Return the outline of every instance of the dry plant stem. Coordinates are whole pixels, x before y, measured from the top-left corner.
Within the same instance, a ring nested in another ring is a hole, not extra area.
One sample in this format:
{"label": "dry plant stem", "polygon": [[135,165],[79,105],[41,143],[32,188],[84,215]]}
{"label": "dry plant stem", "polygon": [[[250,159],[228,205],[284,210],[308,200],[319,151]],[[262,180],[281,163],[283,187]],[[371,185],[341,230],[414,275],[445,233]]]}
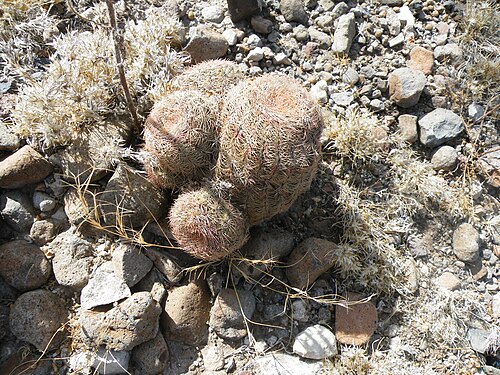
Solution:
{"label": "dry plant stem", "polygon": [[136,132],[140,131],[139,130],[139,123],[135,106],[132,99],[126,78],[122,53],[123,49],[123,43],[121,42],[121,38],[118,34],[115,12],[112,0],[106,0],[106,2],[108,9],[115,51],[115,56],[121,84],[123,88],[129,110],[133,119]]}

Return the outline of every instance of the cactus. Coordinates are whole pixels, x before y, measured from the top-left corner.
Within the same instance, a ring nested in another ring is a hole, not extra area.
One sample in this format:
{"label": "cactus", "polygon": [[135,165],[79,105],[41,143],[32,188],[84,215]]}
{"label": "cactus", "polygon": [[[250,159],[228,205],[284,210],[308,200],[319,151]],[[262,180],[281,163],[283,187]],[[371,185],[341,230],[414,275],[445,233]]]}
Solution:
{"label": "cactus", "polygon": [[195,65],[187,69],[180,75],[175,78],[172,83],[173,90],[198,90],[205,93],[217,95],[219,99],[222,99],[221,95],[225,93],[229,88],[238,82],[243,79],[244,75],[238,66],[233,62],[222,60],[210,60]]}
{"label": "cactus", "polygon": [[227,200],[216,194],[214,190],[206,187],[181,193],[172,206],[169,216],[171,231],[183,250],[197,258],[209,261],[219,260],[243,246],[247,240],[249,228],[246,219],[242,213]]}
{"label": "cactus", "polygon": [[145,123],[144,132],[146,157],[145,167],[151,181],[161,188],[167,188],[171,189],[193,181],[199,181],[210,174],[216,157],[217,137],[217,123],[215,115],[216,106],[213,99],[197,91],[178,91],[172,92],[154,106]]}
{"label": "cactus", "polygon": [[301,193],[308,189],[315,174],[320,157],[319,139],[323,123],[319,109],[309,96],[306,90],[293,79],[275,75],[266,75],[251,81],[243,81],[230,89],[226,96],[220,119],[219,155],[216,167],[216,179],[229,182],[232,186],[229,192],[236,203],[241,206],[249,220],[250,225],[257,224],[287,210]]}

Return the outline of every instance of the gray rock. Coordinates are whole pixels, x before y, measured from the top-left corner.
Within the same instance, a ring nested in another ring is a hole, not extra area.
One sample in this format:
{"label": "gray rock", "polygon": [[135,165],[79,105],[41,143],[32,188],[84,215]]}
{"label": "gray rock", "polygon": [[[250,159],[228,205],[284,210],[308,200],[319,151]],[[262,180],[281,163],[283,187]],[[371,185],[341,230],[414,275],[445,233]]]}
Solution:
{"label": "gray rock", "polygon": [[272,21],[261,16],[256,16],[252,17],[251,22],[252,27],[255,31],[255,32],[263,34],[268,34],[272,32],[273,26],[274,25]]}
{"label": "gray rock", "polygon": [[159,331],[156,337],[135,347],[132,352],[132,364],[137,374],[146,375],[153,375],[162,374],[164,370],[168,367],[170,356],[169,350],[164,338]]}
{"label": "gray rock", "polygon": [[331,97],[335,103],[336,104],[340,106],[345,107],[349,106],[353,101],[354,97],[352,93],[347,91],[343,91],[345,92],[342,92],[331,94]]}
{"label": "gray rock", "polygon": [[7,301],[11,300],[12,302],[16,299],[19,294],[19,292],[11,286],[0,276],[0,300]]}
{"label": "gray rock", "polygon": [[115,374],[123,374],[127,372],[129,364],[130,358],[130,353],[126,351],[121,351],[109,350],[104,347],[100,347],[93,357],[93,361],[91,366],[100,374],[110,375]]}
{"label": "gray rock", "polygon": [[299,42],[305,42],[309,40],[309,35],[307,27],[306,29],[303,25],[299,25],[293,29],[293,34],[295,39]]}
{"label": "gray rock", "polygon": [[226,40],[229,46],[233,46],[236,45],[238,40],[236,31],[233,29],[226,29],[222,34],[222,35]]}
{"label": "gray rock", "polygon": [[476,103],[473,103],[469,105],[468,110],[468,114],[471,119],[475,122],[478,122],[483,118],[485,111],[484,107]]}
{"label": "gray rock", "polygon": [[328,15],[324,15],[316,18],[315,21],[316,25],[323,29],[329,29],[333,23],[334,19],[332,16]]}
{"label": "gray rock", "polygon": [[30,238],[39,246],[45,245],[54,239],[61,230],[62,226],[56,223],[51,219],[43,220],[35,221],[31,228],[30,233]]}
{"label": "gray rock", "polygon": [[246,321],[251,319],[255,310],[256,303],[253,295],[251,291],[228,289],[226,288],[221,290],[215,301],[210,313],[210,327],[221,337],[230,340],[237,340],[241,339],[247,335],[247,330]]}
{"label": "gray rock", "polygon": [[291,61],[285,53],[281,52],[279,53],[277,53],[273,58],[273,64],[276,65],[291,65]]}
{"label": "gray rock", "polygon": [[426,84],[426,79],[425,74],[418,70],[407,68],[398,68],[389,75],[388,82],[390,99],[394,101],[396,105],[405,108],[409,108],[417,104],[420,98],[422,92]]}
{"label": "gray rock", "polygon": [[311,41],[315,42],[319,44],[320,48],[325,49],[329,48],[331,46],[332,42],[332,41],[331,37],[327,34],[318,30],[315,27],[311,26],[308,29],[308,31]]}
{"label": "gray rock", "polygon": [[103,188],[92,187],[79,190],[72,188],[68,190],[64,196],[64,211],[70,223],[76,225],[80,224],[86,220],[95,220],[98,213],[95,206],[99,198],[100,191],[101,193]]}
{"label": "gray rock", "polygon": [[150,220],[154,218],[160,218],[164,216],[165,210],[166,199],[162,191],[156,187],[136,170],[124,164],[120,164],[116,169],[109,181],[104,192],[99,197],[99,203],[103,218],[106,224],[120,228],[141,228]]}
{"label": "gray rock", "polygon": [[207,21],[215,23],[220,23],[224,18],[224,9],[216,5],[212,5],[210,6],[206,6],[202,8],[201,14],[205,21]]}
{"label": "gray rock", "polygon": [[9,322],[10,308],[9,306],[2,304],[0,304],[0,341],[1,341],[7,336],[10,334]]}
{"label": "gray rock", "polygon": [[120,351],[127,351],[131,350],[138,345],[148,341],[156,337],[159,327],[158,319],[161,312],[161,308],[158,302],[153,299],[150,293],[146,292],[139,292],[134,294],[110,310],[104,313],[95,312],[86,310],[80,311],[78,318],[81,329],[81,337],[84,341],[94,345],[105,345],[105,348]]}
{"label": "gray rock", "polygon": [[66,322],[68,313],[62,300],[50,291],[38,289],[24,293],[19,297],[11,308],[10,319],[10,327],[13,334],[19,339],[30,343],[36,347],[39,351],[50,350],[58,347],[64,338],[63,331],[56,333]]}
{"label": "gray rock", "polygon": [[0,276],[10,285],[20,291],[28,291],[39,287],[46,283],[51,274],[51,264],[46,258],[44,254],[37,245],[21,240],[16,240],[0,245]]}
{"label": "gray rock", "polygon": [[124,280],[119,278],[114,272],[114,268],[112,262],[106,262],[97,268],[92,274],[87,285],[81,290],[81,307],[84,309],[89,309],[93,307],[105,305],[118,301],[131,295],[131,292]]}
{"label": "gray rock", "polygon": [[307,322],[309,319],[309,317],[307,309],[307,303],[302,300],[296,300],[292,302],[292,318],[294,321],[303,322]]}
{"label": "gray rock", "polygon": [[152,260],[156,268],[160,272],[165,276],[169,283],[174,284],[179,282],[183,276],[183,272],[181,267],[174,261],[170,255],[163,251],[151,248],[148,248],[146,252],[147,257]]}
{"label": "gray rock", "polygon": [[34,208],[42,212],[49,212],[53,210],[54,209],[56,205],[56,201],[49,195],[45,193],[41,192],[35,191],[33,195],[33,202]]}
{"label": "gray rock", "polygon": [[355,21],[355,17],[354,13],[350,13],[340,16],[338,22],[334,35],[332,48],[333,52],[344,54],[348,54],[352,44],[353,39],[355,35],[356,30]]}
{"label": "gray rock", "polygon": [[457,258],[465,262],[474,262],[479,256],[479,233],[471,224],[467,223],[463,223],[454,231],[452,243],[454,252]]}
{"label": "gray rock", "polygon": [[437,108],[420,119],[418,122],[420,130],[420,140],[423,145],[430,147],[436,147],[458,136],[464,129],[464,125],[460,116],[449,110],[441,108]]}
{"label": "gray rock", "polygon": [[343,15],[348,13],[350,8],[349,7],[345,2],[339,2],[339,3],[335,5],[332,11],[332,17],[336,19]]}
{"label": "gray rock", "polygon": [[352,86],[354,86],[359,80],[359,75],[355,69],[351,67],[348,67],[344,73],[342,75],[342,81]]}
{"label": "gray rock", "polygon": [[186,285],[180,286],[170,290],[165,305],[165,312],[162,316],[162,334],[170,340],[179,341],[190,345],[197,346],[206,343],[208,335],[208,327],[206,323],[209,317],[210,303],[210,292],[206,283],[203,279],[190,282]]}
{"label": "gray rock", "polygon": [[483,169],[486,174],[488,183],[495,187],[500,187],[500,149],[497,147],[493,147],[486,150],[480,158],[480,162]]}
{"label": "gray rock", "polygon": [[30,146],[26,145],[10,156],[0,162],[0,188],[9,189],[15,189],[41,181],[49,175],[53,170],[53,166],[40,154]]}
{"label": "gray rock", "polygon": [[52,163],[59,167],[62,172],[63,178],[72,182],[76,181],[83,186],[88,183],[96,181],[107,175],[113,168],[114,161],[121,159],[120,147],[127,143],[131,133],[132,126],[129,119],[126,119],[114,119],[108,120],[102,123],[97,123],[87,131],[78,133],[75,140],[67,147],[63,150],[53,155],[49,158]]}
{"label": "gray rock", "polygon": [[390,8],[388,8],[386,14],[386,20],[390,35],[395,36],[401,33],[401,23],[399,19],[398,15],[395,11]]}
{"label": "gray rock", "polygon": [[82,289],[88,282],[93,263],[93,247],[91,243],[79,237],[73,230],[69,230],[60,234],[48,245],[47,250],[54,255],[52,262],[54,274],[56,279],[59,284],[65,286],[78,290]]}
{"label": "gray rock", "polygon": [[437,150],[433,155],[431,159],[431,164],[435,170],[440,170],[451,171],[456,167],[458,154],[454,148],[450,146],[440,146]]}
{"label": "gray rock", "polygon": [[18,149],[20,145],[20,141],[18,137],[11,128],[10,128],[4,124],[3,123],[0,127],[0,151],[13,151]]}
{"label": "gray rock", "polygon": [[262,49],[261,47],[257,47],[251,50],[250,50],[247,56],[248,60],[251,61],[257,62],[263,59],[264,58],[264,54]]}
{"label": "gray rock", "polygon": [[328,92],[327,94],[328,83],[324,80],[320,80],[315,84],[311,87],[310,92],[312,99],[320,103],[321,104],[326,104],[328,101]]}
{"label": "gray rock", "polygon": [[280,0],[280,9],[281,13],[284,17],[287,22],[297,22],[303,24],[307,24],[309,18],[305,10],[305,5],[303,0]]}
{"label": "gray rock", "polygon": [[162,305],[166,297],[167,293],[166,286],[167,282],[164,277],[157,269],[153,268],[139,283],[134,286],[133,290],[134,292],[145,291],[150,292],[154,300],[155,300]]}
{"label": "gray rock", "polygon": [[15,231],[21,233],[29,233],[34,220],[33,208],[31,204],[31,200],[23,193],[20,191],[6,191],[0,197],[0,213],[6,223]]}
{"label": "gray rock", "polygon": [[318,0],[318,4],[322,7],[325,12],[328,12],[335,8],[335,2],[332,0]]}
{"label": "gray rock", "polygon": [[262,10],[262,0],[227,0],[228,8],[230,15],[232,21],[236,23],[252,16],[258,13]]}
{"label": "gray rock", "polygon": [[450,272],[444,272],[436,281],[438,286],[451,291],[455,290],[460,289],[461,285],[461,281],[460,280],[457,276]]}
{"label": "gray rock", "polygon": [[228,47],[228,43],[224,36],[217,31],[206,25],[200,25],[190,29],[190,40],[184,50],[191,55],[193,62],[197,63],[206,60],[221,58],[226,55]]}
{"label": "gray rock", "polygon": [[417,124],[417,117],[412,115],[404,114],[398,117],[399,130],[403,141],[410,143],[414,142],[418,139]]}
{"label": "gray rock", "polygon": [[441,46],[437,46],[434,50],[434,56],[436,60],[442,63],[448,63],[452,65],[457,66],[464,62],[463,51],[459,45],[452,43]]}
{"label": "gray rock", "polygon": [[491,305],[492,309],[492,316],[495,318],[500,318],[500,293],[498,293],[493,297]]}
{"label": "gray rock", "polygon": [[488,353],[489,347],[489,340],[490,332],[482,329],[473,328],[469,328],[467,332],[467,338],[471,345],[472,349],[479,353],[484,354]]}
{"label": "gray rock", "polygon": [[296,336],[293,346],[293,352],[304,358],[315,359],[325,359],[334,356],[338,353],[335,335],[326,327],[319,325],[313,325],[315,326],[308,327]]}
{"label": "gray rock", "polygon": [[252,371],[256,375],[264,375],[268,374],[279,375],[290,375],[292,368],[294,374],[319,374],[323,367],[322,361],[303,361],[300,357],[282,353],[270,353],[253,359],[249,361],[245,368]]}
{"label": "gray rock", "polygon": [[119,278],[125,281],[128,286],[131,287],[138,283],[151,269],[154,263],[145,255],[141,251],[141,249],[133,245],[124,243],[121,244],[113,250],[112,261],[115,275]]}

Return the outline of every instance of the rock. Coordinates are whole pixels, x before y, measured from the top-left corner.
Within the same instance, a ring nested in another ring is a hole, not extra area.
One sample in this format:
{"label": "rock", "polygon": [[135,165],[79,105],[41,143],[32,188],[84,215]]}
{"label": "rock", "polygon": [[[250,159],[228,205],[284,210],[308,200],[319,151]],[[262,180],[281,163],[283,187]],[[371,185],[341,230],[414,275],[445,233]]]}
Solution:
{"label": "rock", "polygon": [[226,40],[229,46],[233,46],[236,45],[238,40],[236,31],[233,29],[226,29],[222,34],[222,35]]}
{"label": "rock", "polygon": [[464,129],[464,125],[460,116],[449,110],[441,108],[437,108],[420,119],[418,122],[420,130],[420,140],[423,145],[430,147],[436,147],[458,136]]}
{"label": "rock", "polygon": [[315,359],[317,360],[324,359],[337,355],[337,345],[335,335],[327,328],[321,325],[315,325],[307,328],[296,336],[293,346],[293,352],[304,358]]}
{"label": "rock", "polygon": [[267,34],[271,33],[273,26],[274,25],[272,21],[261,16],[253,16],[251,20],[251,24],[253,29],[258,33]]}
{"label": "rock", "polygon": [[40,360],[40,355],[37,353],[33,353],[34,351],[27,353],[20,349],[9,354],[8,354],[6,359],[2,355],[2,363],[0,366],[0,374],[17,375],[54,375],[53,362],[49,360]]}
{"label": "rock", "polygon": [[206,343],[208,334],[208,327],[206,323],[209,317],[210,303],[210,293],[205,281],[201,280],[197,280],[186,285],[177,287],[169,291],[167,299],[165,303],[165,312],[162,316],[163,329],[162,333],[171,340],[183,342],[190,345],[197,346]]}
{"label": "rock", "polygon": [[389,47],[392,48],[396,47],[404,43],[405,39],[404,35],[403,33],[399,33],[398,35],[394,37],[389,40]]}
{"label": "rock", "polygon": [[0,127],[0,151],[14,151],[18,149],[20,145],[20,141],[18,137],[13,130],[3,123]]}
{"label": "rock", "polygon": [[10,319],[10,327],[13,334],[20,340],[28,342],[36,347],[39,351],[50,350],[58,348],[64,337],[63,331],[56,333],[66,322],[68,313],[62,300],[50,291],[38,289],[24,293],[19,297],[11,308]]}
{"label": "rock", "polygon": [[126,143],[131,134],[131,130],[132,126],[129,119],[114,119],[108,120],[102,123],[98,123],[88,129],[88,131],[77,133],[76,138],[72,143],[63,150],[53,155],[49,158],[51,162],[60,168],[63,178],[69,181],[85,186],[102,178],[112,171],[114,161],[121,159],[120,148]]}
{"label": "rock", "polygon": [[492,315],[495,318],[500,318],[500,293],[498,293],[493,297],[491,305]]}
{"label": "rock", "polygon": [[19,292],[11,286],[0,276],[0,298],[3,302],[12,301],[12,302],[16,299],[19,294]]}
{"label": "rock", "polygon": [[381,4],[391,6],[393,7],[397,6],[401,6],[403,4],[403,0],[381,0]]}
{"label": "rock", "polygon": [[457,258],[465,262],[474,262],[479,256],[479,233],[471,224],[467,223],[463,223],[454,231],[453,236],[453,249],[455,254]]}
{"label": "rock", "polygon": [[[368,341],[375,331],[377,324],[377,311],[375,306],[370,302],[365,302],[344,307],[339,305],[336,306],[335,321],[335,336],[340,343],[350,345],[363,345]],[[346,301],[350,302],[362,300],[360,296],[352,293],[348,293]]]}
{"label": "rock", "polygon": [[451,171],[456,167],[458,154],[454,148],[450,146],[440,146],[437,150],[432,156],[431,163],[434,169],[437,170]]}
{"label": "rock", "polygon": [[464,62],[463,52],[461,48],[458,44],[451,43],[441,46],[437,46],[434,51],[434,58],[441,63],[450,64],[454,66],[458,66]]}
{"label": "rock", "polygon": [[287,231],[276,229],[271,229],[267,230],[263,228],[259,227],[252,230],[249,241],[239,251],[245,259],[254,260],[263,260],[263,263],[245,262],[243,261],[234,263],[234,267],[242,274],[255,280],[265,271],[270,269],[273,265],[267,261],[278,261],[283,257],[287,256],[293,249],[295,243],[293,235]]}
{"label": "rock", "polygon": [[106,224],[120,228],[141,228],[150,220],[154,218],[162,218],[165,214],[165,206],[166,200],[162,191],[156,187],[136,170],[126,165],[122,164],[116,168],[115,172],[108,182],[105,190],[99,198],[99,203],[103,218]]}
{"label": "rock", "polygon": [[247,370],[252,371],[252,374],[259,375],[271,374],[274,375],[290,375],[292,368],[293,370],[293,374],[320,374],[324,366],[321,361],[302,361],[299,357],[283,353],[277,352],[275,353],[271,353],[251,359],[245,367]]}
{"label": "rock", "polygon": [[114,268],[112,262],[106,262],[97,268],[92,274],[87,285],[81,290],[81,305],[82,309],[89,309],[93,307],[105,305],[112,303],[131,296],[131,292],[124,280],[119,278],[114,272]]}
{"label": "rock", "polygon": [[154,300],[155,300],[162,305],[166,297],[167,291],[165,284],[167,283],[164,278],[157,269],[153,268],[143,279],[133,287],[134,292],[145,291],[150,292]]}
{"label": "rock", "polygon": [[411,30],[411,29],[415,24],[415,17],[414,17],[412,12],[408,6],[407,5],[403,5],[400,9],[398,16],[402,24],[405,28],[407,30]]}
{"label": "rock", "polygon": [[295,321],[302,322],[306,322],[310,319],[309,318],[307,310],[307,304],[302,300],[295,300],[297,301],[293,301],[291,306],[292,308],[292,319]]}
{"label": "rock", "polygon": [[205,370],[212,371],[218,371],[224,369],[224,353],[221,346],[217,346],[212,344],[213,345],[208,345],[204,347],[201,351],[203,358],[203,363]]}
{"label": "rock", "polygon": [[235,23],[241,21],[254,15],[258,13],[262,10],[262,0],[227,0],[228,8],[230,14],[231,20]]}
{"label": "rock", "polygon": [[349,13],[339,17],[338,23],[334,33],[332,50],[337,53],[348,54],[354,37],[356,32],[355,21],[355,17],[354,13]]}
{"label": "rock", "polygon": [[35,191],[33,195],[33,202],[34,208],[42,212],[49,212],[53,210],[54,209],[56,205],[56,201],[49,195],[43,192],[41,192]]}
{"label": "rock", "polygon": [[93,247],[91,243],[79,237],[73,230],[69,230],[58,235],[47,247],[48,252],[54,254],[52,261],[53,269],[56,280],[61,285],[69,287],[78,290],[82,289],[88,282],[93,263]]}
{"label": "rock", "polygon": [[483,118],[485,111],[484,107],[476,103],[471,103],[468,108],[468,114],[471,119],[475,122],[477,123],[478,122]]}
{"label": "rock", "polygon": [[311,87],[310,94],[313,100],[317,101],[321,104],[326,104],[328,101],[328,92],[327,94],[328,83],[324,80],[320,80],[315,84]]}
{"label": "rock", "polygon": [[168,367],[170,356],[169,350],[164,338],[159,331],[156,337],[135,347],[132,352],[132,364],[137,374],[146,375],[152,375],[163,374],[164,370]]}
{"label": "rock", "polygon": [[277,53],[273,58],[273,64],[276,65],[291,65],[291,61],[285,53],[281,52],[279,53]]}
{"label": "rock", "polygon": [[39,287],[46,283],[51,274],[51,264],[46,258],[44,254],[37,245],[31,244],[23,240],[16,240],[0,245],[0,276],[10,285],[20,291],[28,291]]}
{"label": "rock", "polygon": [[461,285],[461,281],[460,280],[457,276],[450,272],[444,272],[437,280],[436,282],[438,286],[451,291],[455,290],[460,289]]}
{"label": "rock", "polygon": [[141,252],[141,249],[133,245],[125,243],[121,244],[113,250],[112,258],[112,262],[114,269],[114,274],[124,281],[130,288],[136,284],[151,270],[153,263],[148,257]]}
{"label": "rock", "polygon": [[303,24],[307,24],[309,18],[305,10],[305,5],[303,0],[280,0],[280,9],[281,13],[284,17],[287,22],[297,22]]}
{"label": "rock", "polygon": [[346,91],[343,92],[335,93],[331,95],[332,100],[338,105],[343,107],[347,107],[348,106],[353,102],[354,98],[353,93]]}
{"label": "rock", "polygon": [[257,62],[263,59],[264,58],[264,54],[262,48],[258,47],[254,48],[255,49],[250,50],[247,56],[248,60],[251,61]]}
{"label": "rock", "polygon": [[337,246],[335,243],[322,239],[310,237],[299,244],[291,253],[287,262],[286,274],[291,286],[303,290],[307,288],[322,274],[334,265],[333,251]]}
{"label": "rock", "polygon": [[6,223],[15,231],[21,233],[29,233],[34,220],[33,208],[30,200],[25,194],[20,191],[6,191],[0,197],[0,213]]}
{"label": "rock", "polygon": [[202,61],[220,58],[226,55],[228,47],[228,43],[224,36],[207,25],[199,25],[190,29],[190,40],[184,50],[191,55],[193,62],[197,63]]}
{"label": "rock", "polygon": [[434,56],[433,52],[424,48],[419,46],[414,46],[410,52],[410,59],[406,61],[409,68],[421,71],[427,75],[431,74],[434,64]]}
{"label": "rock", "polygon": [[216,23],[220,23],[224,18],[224,10],[220,7],[216,5],[209,5],[211,6],[206,6],[202,8],[201,13],[205,21]]}
{"label": "rock", "polygon": [[410,143],[414,143],[418,139],[417,124],[417,117],[412,115],[405,114],[398,116],[398,122],[400,134],[403,141]]}
{"label": "rock", "polygon": [[322,7],[325,12],[328,12],[335,8],[335,2],[332,0],[318,0],[318,4]]}
{"label": "rock", "polygon": [[40,154],[30,146],[26,145],[7,158],[0,162],[0,188],[9,189],[15,189],[41,181],[49,175],[53,170],[53,166]]}
{"label": "rock", "polygon": [[108,375],[117,374],[123,374],[127,372],[129,365],[130,357],[130,353],[126,351],[121,351],[109,350],[104,347],[100,347],[96,354],[94,356],[92,365],[99,374],[104,374]]}
{"label": "rock", "polygon": [[386,17],[385,17],[388,29],[391,36],[395,36],[401,33],[401,23],[397,14],[393,9],[389,8],[386,12]]}
{"label": "rock", "polygon": [[483,170],[487,178],[487,182],[494,187],[500,187],[500,150],[497,146],[492,148],[488,149],[480,156],[479,160]]}
{"label": "rock", "polygon": [[79,190],[72,188],[68,190],[64,196],[64,211],[70,223],[73,224],[78,225],[87,220],[97,220],[98,213],[95,208],[97,202],[102,189],[95,187],[90,187]]}
{"label": "rock", "polygon": [[[2,304],[0,304],[0,341],[1,341],[7,336],[10,334],[9,322],[10,308],[9,306]],[[1,296],[0,297],[3,301],[4,298],[5,297]]]}
{"label": "rock", "polygon": [[473,328],[469,328],[467,332],[467,338],[471,345],[472,349],[479,353],[484,354],[488,353],[489,345],[489,340],[490,332],[482,329]]}
{"label": "rock", "polygon": [[389,75],[388,82],[390,99],[394,101],[396,105],[405,108],[409,108],[417,104],[420,98],[420,96],[426,84],[426,79],[424,74],[420,71],[408,68],[397,68]]}
{"label": "rock", "polygon": [[256,303],[252,292],[243,290],[237,290],[225,288],[221,290],[215,301],[210,313],[210,326],[215,331],[218,336],[228,340],[237,340],[241,339],[247,335],[247,328],[246,321],[251,319],[255,310]]}
{"label": "rock", "polygon": [[318,30],[315,27],[311,26],[308,29],[308,31],[311,41],[319,44],[320,48],[325,49],[329,48],[331,46],[332,42],[332,41],[331,37],[327,34]]}
{"label": "rock", "polygon": [[335,5],[332,11],[332,17],[336,19],[343,15],[348,13],[350,8],[349,7],[345,2],[339,2],[339,3]]}
{"label": "rock", "polygon": [[354,86],[359,80],[359,75],[355,69],[351,67],[348,67],[344,73],[342,75],[342,81],[352,86]]}
{"label": "rock", "polygon": [[119,351],[127,351],[132,349],[138,345],[155,338],[158,332],[158,319],[161,312],[161,308],[158,302],[153,299],[150,293],[146,292],[139,292],[134,294],[110,310],[104,313],[99,313],[84,310],[79,312],[79,321],[81,328],[81,338],[95,345],[105,345],[107,349],[111,349]]}
{"label": "rock", "polygon": [[146,252],[146,256],[153,262],[157,270],[165,276],[169,283],[174,284],[178,283],[181,279],[183,275],[182,268],[164,251],[151,248],[148,248]]}

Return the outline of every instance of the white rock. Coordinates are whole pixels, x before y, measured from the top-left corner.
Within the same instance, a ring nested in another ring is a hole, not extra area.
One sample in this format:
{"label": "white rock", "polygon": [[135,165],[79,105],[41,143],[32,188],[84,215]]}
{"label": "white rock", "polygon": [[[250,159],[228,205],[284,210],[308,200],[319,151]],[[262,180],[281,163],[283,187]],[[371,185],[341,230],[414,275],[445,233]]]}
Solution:
{"label": "white rock", "polygon": [[354,13],[350,13],[340,16],[334,35],[334,40],[332,48],[333,51],[339,53],[348,54],[354,37],[356,32],[355,19]]}
{"label": "white rock", "polygon": [[130,357],[130,353],[126,351],[120,351],[108,350],[103,347],[101,347],[95,356],[92,366],[101,374],[109,375],[116,374],[124,374],[128,373],[128,368]]}
{"label": "white rock", "polygon": [[[266,374],[279,375],[302,374],[304,375],[319,374],[324,366],[320,361],[302,361],[299,357],[282,353],[270,353],[263,356],[259,356],[251,360],[248,365],[254,374],[262,375]],[[327,369],[325,373],[329,373]]]}
{"label": "white rock", "polygon": [[291,60],[287,57],[285,53],[281,52],[277,54],[276,54],[273,59],[273,63],[276,65],[289,65],[291,64]]}
{"label": "white rock", "polygon": [[412,12],[408,6],[407,5],[403,5],[400,9],[398,16],[400,20],[406,27],[407,28],[414,25],[415,23],[415,19]]}
{"label": "white rock", "polygon": [[257,62],[263,59],[264,55],[262,48],[258,47],[257,47],[252,50],[250,50],[247,56],[248,60]]}
{"label": "white rock", "polygon": [[120,300],[121,299],[131,296],[131,292],[125,281],[116,276],[113,269],[113,265],[111,262],[107,262],[98,267],[91,276],[91,277],[87,285],[82,289],[81,296],[81,307],[84,309],[89,309],[93,307],[109,304]]}
{"label": "white rock", "polygon": [[220,7],[216,5],[212,5],[214,6],[207,6],[202,9],[201,14],[202,12],[202,17],[207,21],[216,23],[220,23],[224,18],[224,10]]}
{"label": "white rock", "polygon": [[468,114],[471,119],[475,122],[477,122],[481,120],[484,115],[485,111],[484,107],[476,103],[473,103],[469,105],[468,110]]}
{"label": "white rock", "polygon": [[323,359],[331,357],[337,354],[337,345],[335,335],[326,327],[319,325],[316,325],[309,327],[296,336],[293,346],[293,352],[304,358],[315,359]]}
{"label": "white rock", "polygon": [[393,48],[404,43],[405,38],[403,33],[399,33],[398,35],[393,38],[389,40],[389,47]]}
{"label": "white rock", "polygon": [[500,293],[495,294],[495,295],[492,300],[492,314],[494,318],[500,318]]}
{"label": "white rock", "polygon": [[237,38],[237,34],[235,30],[233,29],[226,29],[222,34],[222,35],[226,40],[227,41],[229,46],[233,46],[237,44],[238,39]]}
{"label": "white rock", "polygon": [[45,193],[41,192],[35,191],[33,195],[33,201],[34,207],[38,210],[42,212],[46,212],[50,211],[54,209],[56,205],[56,202],[52,197]]}
{"label": "white rock", "polygon": [[456,165],[458,155],[456,151],[453,147],[449,146],[441,146],[433,155],[431,161],[432,166],[436,170],[442,170],[449,171],[454,169]]}
{"label": "white rock", "polygon": [[328,101],[328,95],[327,91],[328,85],[326,81],[325,80],[321,80],[311,87],[310,93],[312,98],[322,104],[326,104]]}

